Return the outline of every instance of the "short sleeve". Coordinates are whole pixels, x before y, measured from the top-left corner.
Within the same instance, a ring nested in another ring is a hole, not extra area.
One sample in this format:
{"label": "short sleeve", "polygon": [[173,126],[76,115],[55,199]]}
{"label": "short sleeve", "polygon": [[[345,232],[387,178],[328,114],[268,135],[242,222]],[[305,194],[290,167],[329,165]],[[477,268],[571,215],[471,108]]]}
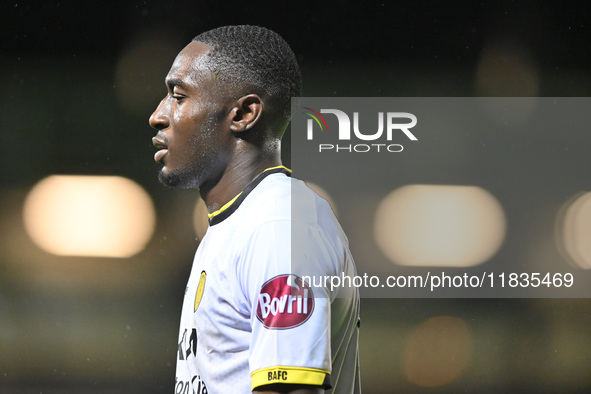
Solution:
{"label": "short sleeve", "polygon": [[315,385],[330,389],[331,355],[330,343],[331,338],[330,325],[331,321],[330,296],[321,288],[312,288],[304,279],[314,274],[331,275],[333,271],[331,267],[328,249],[323,244],[321,234],[311,226],[303,230],[303,236],[309,237],[305,250],[291,250],[292,224],[291,220],[272,220],[257,226],[243,249],[237,274],[250,310],[252,333],[249,358],[249,365],[253,390],[263,385],[281,383]]}

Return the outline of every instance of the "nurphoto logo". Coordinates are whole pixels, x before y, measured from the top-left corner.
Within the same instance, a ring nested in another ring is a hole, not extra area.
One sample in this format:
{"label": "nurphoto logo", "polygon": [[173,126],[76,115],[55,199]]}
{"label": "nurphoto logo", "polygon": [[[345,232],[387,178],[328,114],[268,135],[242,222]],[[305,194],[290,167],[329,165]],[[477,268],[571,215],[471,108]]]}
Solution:
{"label": "nurphoto logo", "polygon": [[[352,112],[353,122],[348,114],[338,109],[321,109],[317,111],[309,107],[302,107],[305,115],[309,117],[307,121],[307,140],[311,141],[315,139],[314,129],[326,134],[335,133],[329,130],[328,124],[323,114],[331,114],[335,116],[338,124],[337,136],[331,135],[332,141],[336,137],[339,143],[324,143],[327,138],[323,137],[323,142],[318,145],[319,152],[331,151],[336,152],[363,153],[372,151],[379,152],[402,152],[404,146],[392,142],[395,135],[403,135],[412,141],[418,141],[417,137],[409,130],[417,125],[417,117],[413,114],[405,112],[377,112],[377,131],[369,130],[360,130],[359,112]],[[341,142],[354,142],[362,140],[366,143],[350,144],[345,144]]]}

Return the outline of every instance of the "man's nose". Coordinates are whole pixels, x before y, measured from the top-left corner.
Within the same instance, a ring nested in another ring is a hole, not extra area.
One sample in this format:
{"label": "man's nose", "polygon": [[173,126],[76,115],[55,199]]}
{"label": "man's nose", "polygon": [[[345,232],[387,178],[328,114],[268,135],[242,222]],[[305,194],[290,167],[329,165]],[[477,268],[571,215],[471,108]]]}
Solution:
{"label": "man's nose", "polygon": [[164,98],[159,104],[155,111],[152,114],[149,119],[150,126],[158,130],[166,129],[169,125],[169,117],[167,109],[168,107],[166,98]]}

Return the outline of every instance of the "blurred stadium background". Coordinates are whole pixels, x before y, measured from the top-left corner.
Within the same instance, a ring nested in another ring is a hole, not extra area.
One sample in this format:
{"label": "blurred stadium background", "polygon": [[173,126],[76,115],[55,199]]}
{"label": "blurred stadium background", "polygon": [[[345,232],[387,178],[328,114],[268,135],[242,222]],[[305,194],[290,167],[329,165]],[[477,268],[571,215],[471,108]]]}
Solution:
{"label": "blurred stadium background", "polygon": [[[462,2],[367,2],[343,1],[330,5],[304,1],[282,6],[269,3],[166,2],[124,0],[105,4],[9,1],[0,6],[3,33],[0,37],[0,215],[0,393],[159,393],[172,391],[181,300],[193,254],[203,231],[203,210],[194,191],[164,191],[157,181],[148,117],[166,91],[162,81],[176,53],[197,33],[223,24],[260,24],[278,31],[293,47],[303,68],[305,96],[588,96],[591,91],[591,55],[590,8],[586,2],[530,1]],[[361,358],[363,387],[366,393],[521,392],[589,392],[591,388],[591,299],[363,299],[362,304]],[[577,155],[578,173],[550,175],[564,179],[550,194],[533,196],[528,211],[519,210],[509,194],[502,199],[507,231],[499,253],[524,263],[533,259],[565,260],[555,239],[567,236],[555,219],[570,206],[588,215],[588,194],[573,203],[573,198],[589,190],[589,157]],[[373,232],[357,226],[358,199],[341,193],[333,202],[359,259],[368,253],[387,259],[378,239],[356,244],[353,234]],[[503,183],[494,172],[480,171],[469,160],[450,174],[438,173],[452,185],[481,176],[489,183]],[[582,215],[575,239],[564,242],[577,247],[577,263],[589,266],[589,217]],[[524,141],[534,157],[538,151],[552,152],[556,140],[549,136],[538,143]],[[490,154],[491,167],[520,168],[519,159]],[[577,139],[578,153],[591,145],[591,133]],[[375,207],[390,193],[375,196]],[[544,174],[536,174],[535,182],[544,182]],[[517,243],[511,235],[524,234]],[[403,179],[413,184],[412,173]],[[291,163],[288,148],[284,160]]]}

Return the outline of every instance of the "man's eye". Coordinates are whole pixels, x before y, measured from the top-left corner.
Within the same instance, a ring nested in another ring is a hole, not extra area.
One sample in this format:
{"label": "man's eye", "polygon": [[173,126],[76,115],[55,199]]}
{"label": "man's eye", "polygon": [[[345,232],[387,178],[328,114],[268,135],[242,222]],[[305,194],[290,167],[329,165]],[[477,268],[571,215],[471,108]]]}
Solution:
{"label": "man's eye", "polygon": [[172,94],[171,97],[176,100],[179,101],[180,101],[185,98],[185,96],[177,94]]}

